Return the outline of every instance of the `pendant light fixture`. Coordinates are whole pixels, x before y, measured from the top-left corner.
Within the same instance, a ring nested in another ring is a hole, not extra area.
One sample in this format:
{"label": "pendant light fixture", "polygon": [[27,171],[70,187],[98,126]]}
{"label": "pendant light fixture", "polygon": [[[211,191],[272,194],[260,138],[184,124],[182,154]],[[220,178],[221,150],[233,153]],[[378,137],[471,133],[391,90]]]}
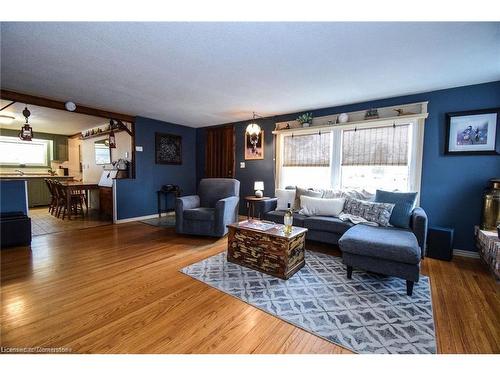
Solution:
{"label": "pendant light fixture", "polygon": [[33,131],[31,126],[29,125],[28,120],[31,113],[26,106],[22,113],[25,118],[26,122],[22,127],[20,132],[19,134],[19,138],[24,141],[31,141],[33,137]]}
{"label": "pendant light fixture", "polygon": [[246,127],[246,133],[250,135],[251,136],[257,136],[260,134],[261,130],[260,126],[255,122],[257,116],[254,111],[253,113],[253,119],[251,123]]}
{"label": "pendant light fixture", "polygon": [[246,127],[246,133],[248,137],[250,143],[252,147],[252,150],[251,148],[252,153],[256,154],[257,150],[257,145],[259,141],[259,136],[261,132],[261,129],[259,125],[255,122],[256,116],[257,116],[255,112],[253,112],[253,119],[251,123]]}
{"label": "pendant light fixture", "polygon": [[115,125],[114,124],[113,119],[110,119],[110,131],[108,141],[110,150],[112,148],[116,148],[116,140],[115,135],[113,129]]}

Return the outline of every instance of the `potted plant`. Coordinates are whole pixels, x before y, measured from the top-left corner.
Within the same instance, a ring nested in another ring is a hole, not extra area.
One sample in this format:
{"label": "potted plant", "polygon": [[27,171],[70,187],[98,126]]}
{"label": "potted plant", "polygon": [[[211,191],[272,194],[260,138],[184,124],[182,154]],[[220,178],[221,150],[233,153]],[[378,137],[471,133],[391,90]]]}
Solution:
{"label": "potted plant", "polygon": [[312,123],[312,119],[313,119],[312,113],[304,113],[297,118],[297,120],[301,125],[303,127],[307,127]]}

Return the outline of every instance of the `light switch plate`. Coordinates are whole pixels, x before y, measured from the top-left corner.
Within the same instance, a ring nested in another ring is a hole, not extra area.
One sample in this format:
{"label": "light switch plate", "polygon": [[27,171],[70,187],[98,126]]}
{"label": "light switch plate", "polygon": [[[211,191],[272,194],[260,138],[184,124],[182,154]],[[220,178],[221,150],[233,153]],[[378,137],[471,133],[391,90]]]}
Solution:
{"label": "light switch plate", "polygon": [[143,150],[143,146],[136,146],[135,149],[137,152],[142,152]]}
{"label": "light switch plate", "polygon": [[245,162],[240,162],[240,168],[245,168]]}

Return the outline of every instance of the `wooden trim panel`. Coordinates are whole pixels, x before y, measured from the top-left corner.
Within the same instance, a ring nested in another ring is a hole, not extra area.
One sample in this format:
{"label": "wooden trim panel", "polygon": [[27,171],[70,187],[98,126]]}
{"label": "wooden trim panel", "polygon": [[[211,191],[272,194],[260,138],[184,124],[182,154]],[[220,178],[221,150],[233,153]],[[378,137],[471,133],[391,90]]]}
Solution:
{"label": "wooden trim panel", "polygon": [[[61,110],[66,110],[64,102],[60,101],[32,95],[20,93],[8,90],[2,89],[0,91],[0,98],[6,100],[12,100],[18,102],[51,108]],[[76,103],[76,108],[74,113],[78,113],[83,114],[100,117],[118,119],[127,122],[135,122],[135,116],[108,111],[89,107]]]}

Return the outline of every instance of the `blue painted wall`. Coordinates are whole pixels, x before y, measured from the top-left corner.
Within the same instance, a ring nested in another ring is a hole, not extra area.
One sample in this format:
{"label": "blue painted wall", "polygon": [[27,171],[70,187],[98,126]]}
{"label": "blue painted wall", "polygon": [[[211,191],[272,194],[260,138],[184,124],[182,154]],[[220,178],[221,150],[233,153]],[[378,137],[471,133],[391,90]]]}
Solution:
{"label": "blue painted wall", "polygon": [[[185,195],[194,194],[196,190],[196,129],[184,126],[141,117],[137,117],[135,125],[136,139],[136,146],[143,146],[143,152],[136,152],[136,179],[129,179],[117,180],[116,194],[117,218],[122,219],[149,215],[157,213],[157,198],[156,191],[166,184],[174,184],[179,185]],[[155,163],[155,132],[175,134],[182,136],[182,165],[164,165]],[[169,201],[169,207],[173,209],[173,202]]]}
{"label": "blue painted wall", "polygon": [[[429,215],[430,224],[455,228],[455,248],[474,251],[474,225],[480,223],[481,195],[489,179],[500,176],[500,156],[444,156],[445,130],[445,113],[452,112],[500,107],[500,81],[488,83],[442,90],[334,107],[312,110],[314,116],[323,116],[345,112],[424,101],[429,101],[428,109],[429,115],[425,127],[423,168],[422,175],[421,205]],[[265,194],[272,195],[274,191],[274,155],[273,138],[271,134],[275,122],[294,120],[302,112],[278,116],[259,121],[265,132],[265,159],[258,161],[246,161],[246,169],[239,169],[239,162],[243,160],[243,150],[244,132],[248,121],[235,123],[236,129],[236,172],[235,177],[241,181],[241,196],[253,194],[253,181],[265,180]],[[197,178],[203,178],[204,162],[204,146],[205,128],[197,130]],[[500,129],[497,129],[497,150],[500,150]]]}
{"label": "blue painted wall", "polygon": [[[275,127],[276,118],[271,118],[267,119],[259,119],[258,123],[264,131],[264,140],[265,144],[263,160],[244,160],[244,153],[245,131],[248,121],[235,123],[235,136],[236,144],[235,167],[235,178],[241,182],[240,189],[240,197],[242,197],[254,194],[253,186],[255,181],[264,181],[264,194],[267,196],[274,196],[274,174],[275,170],[274,165],[274,136],[271,134]],[[198,149],[197,156],[197,172],[198,180],[203,178],[205,158],[205,147],[206,128],[197,128],[197,145]],[[240,205],[240,214],[246,214],[245,202],[241,198]],[[245,162],[245,169],[240,169],[240,162]]]}
{"label": "blue painted wall", "polygon": [[26,215],[28,212],[26,197],[26,180],[15,180],[0,180],[0,212],[4,213],[11,212],[22,212]]}

